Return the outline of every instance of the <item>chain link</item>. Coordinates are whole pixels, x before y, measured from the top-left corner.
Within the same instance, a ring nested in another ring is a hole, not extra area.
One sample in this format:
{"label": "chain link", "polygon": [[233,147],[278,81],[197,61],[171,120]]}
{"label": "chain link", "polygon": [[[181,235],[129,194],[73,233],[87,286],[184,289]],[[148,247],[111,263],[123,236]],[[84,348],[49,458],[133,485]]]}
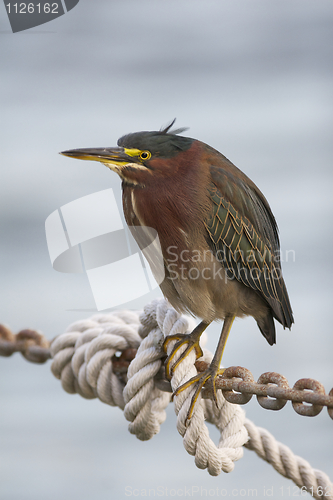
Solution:
{"label": "chain link", "polygon": [[15,335],[8,327],[0,324],[0,356],[9,357],[15,352],[20,352],[28,361],[40,364],[44,363],[51,358],[49,347],[51,342],[42,334],[36,330],[26,329],[22,330]]}

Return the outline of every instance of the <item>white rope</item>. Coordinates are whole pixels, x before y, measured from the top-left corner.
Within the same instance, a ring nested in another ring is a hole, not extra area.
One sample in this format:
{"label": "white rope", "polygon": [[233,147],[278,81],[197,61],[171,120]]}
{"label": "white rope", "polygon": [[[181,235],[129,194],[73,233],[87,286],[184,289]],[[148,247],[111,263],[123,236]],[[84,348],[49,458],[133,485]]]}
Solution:
{"label": "white rope", "polygon": [[130,311],[101,315],[95,315],[87,320],[78,321],[69,326],[64,334],[57,337],[52,343],[50,349],[53,360],[51,369],[56,378],[60,379],[64,390],[69,393],[79,393],[82,397],[90,399],[98,397],[104,403],[124,409],[125,404],[123,394],[125,383],[114,374],[112,367],[112,358],[117,352],[130,348],[138,348],[141,342],[141,338],[138,331],[140,325],[138,315]]}
{"label": "white rope", "polygon": [[[239,406],[230,404],[225,401],[221,393],[217,396],[221,411],[214,411],[212,403],[207,401],[209,410],[207,411],[205,402],[199,397],[188,425],[184,425],[195,388],[191,386],[174,398],[175,410],[177,417],[177,428],[183,439],[184,446],[187,452],[195,457],[195,462],[198,468],[205,469],[212,475],[218,475],[221,471],[228,472],[232,471],[234,467],[234,461],[239,460],[243,455],[243,446],[248,438],[247,432],[244,426],[245,413]],[[194,326],[189,324],[190,319],[177,313],[166,301],[155,301],[146,308],[141,318],[143,324],[153,329],[148,338],[152,333],[157,340],[155,344],[157,349],[161,351],[161,347],[165,337],[169,335],[190,332]],[[194,365],[196,359],[195,351],[191,351],[174,371],[171,383],[172,389],[174,390],[198,373]],[[208,414],[212,417],[221,434],[220,441],[218,446],[211,440],[205,420]],[[173,348],[175,341],[168,344],[168,355]],[[174,359],[176,361],[186,347],[180,349]],[[142,353],[138,351],[136,358]]]}
{"label": "white rope", "polygon": [[[52,343],[50,349],[53,360],[51,367],[52,372],[56,378],[60,379],[64,390],[72,394],[77,393],[86,399],[98,398],[103,402],[112,406],[117,406],[124,411],[125,405],[125,394],[131,400],[125,411],[126,418],[132,422],[129,426],[130,432],[136,434],[139,439],[144,440],[151,439],[159,430],[166,417],[165,409],[170,401],[170,394],[154,387],[153,378],[161,366],[161,350],[154,356],[154,349],[149,349],[154,336],[143,340],[139,334],[140,323],[138,314],[128,311],[118,311],[113,313],[95,315],[89,319],[76,322],[69,326],[64,334],[58,336]],[[134,376],[124,392],[127,376],[122,380],[113,372],[112,357],[118,352],[130,348],[140,349],[144,353],[135,359],[130,372]]]}
{"label": "white rope", "polygon": [[246,418],[245,423],[249,436],[249,441],[245,446],[249,449],[255,451],[259,457],[271,464],[275,470],[285,477],[292,480],[299,488],[308,490],[315,499],[333,499],[333,485],[328,477],[324,472],[312,468],[309,462],[298,456],[293,454],[290,448],[279,442],[266,429],[258,427],[250,420]]}
{"label": "white rope", "polygon": [[159,371],[162,365],[161,358],[162,351],[161,347],[161,336],[159,330],[154,328],[142,342],[137,352],[136,356],[131,363],[127,373],[128,381],[124,391],[124,398],[126,405],[124,409],[124,414],[127,420],[131,422],[128,430],[142,440],[147,440],[152,438],[159,430],[166,417],[165,408],[169,405],[171,394],[162,391],[155,387],[154,378]]}
{"label": "white rope", "polygon": [[[61,382],[64,389],[70,393],[77,393],[86,398],[99,398],[103,403],[122,408],[126,417],[130,422],[128,430],[142,440],[148,440],[157,433],[166,416],[164,411],[170,400],[170,394],[157,388],[155,383],[156,375],[161,371],[163,354],[162,345],[165,337],[177,333],[185,333],[193,329],[193,320],[179,314],[164,300],[155,300],[145,308],[139,319],[137,312],[126,311],[95,315],[90,319],[76,322],[69,327],[66,332],[55,339],[51,346],[52,372]],[[219,410],[211,400],[204,400],[199,397],[188,425],[185,422],[194,389],[190,387],[174,398],[178,432],[183,438],[185,449],[194,456],[196,465],[213,475],[233,470],[235,461],[242,457],[244,445],[270,464],[282,475],[292,480],[301,488],[307,488],[313,497],[333,500],[333,486],[326,474],[312,468],[307,461],[294,455],[289,448],[278,442],[267,430],[257,427],[245,417],[243,409],[238,405],[230,404],[224,399],[221,390],[217,393]],[[171,383],[173,391],[196,374],[194,352],[191,352],[174,371]],[[113,373],[112,359],[116,353],[130,348],[138,348],[136,355],[128,368],[127,378]],[[217,447],[210,438],[205,419],[220,430],[220,439]],[[212,355],[204,349],[203,361],[210,362]],[[173,349],[174,341],[168,344],[168,353]],[[183,353],[181,348],[175,358]]]}

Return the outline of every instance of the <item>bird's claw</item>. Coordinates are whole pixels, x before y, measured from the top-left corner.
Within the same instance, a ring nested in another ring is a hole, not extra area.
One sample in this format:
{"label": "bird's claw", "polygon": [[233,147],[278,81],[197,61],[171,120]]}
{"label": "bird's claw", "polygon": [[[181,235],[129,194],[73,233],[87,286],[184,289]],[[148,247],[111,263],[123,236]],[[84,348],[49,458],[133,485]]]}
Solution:
{"label": "bird's claw", "polygon": [[[193,349],[195,350],[197,359],[202,357],[203,353],[201,348],[199,344],[199,338],[197,336],[193,337],[192,334],[174,334],[176,335],[171,335],[166,338],[163,344],[163,349],[166,353],[169,342],[177,340],[178,341],[167,358],[165,362],[165,366],[166,376],[168,380],[171,380],[173,373],[175,369],[185,358]],[[177,360],[171,365],[171,363],[175,355],[179,350],[182,346],[186,345],[187,343],[187,347]]]}
{"label": "bird's claw", "polygon": [[225,369],[219,369],[214,366],[210,366],[203,372],[199,373],[195,376],[177,388],[172,395],[172,399],[177,396],[186,389],[194,384],[198,384],[191,400],[191,404],[189,409],[185,420],[185,424],[190,420],[193,414],[194,408],[198,398],[201,391],[204,386],[207,388],[210,387],[212,393],[212,397],[218,409],[217,395],[215,383],[218,376],[223,374]]}

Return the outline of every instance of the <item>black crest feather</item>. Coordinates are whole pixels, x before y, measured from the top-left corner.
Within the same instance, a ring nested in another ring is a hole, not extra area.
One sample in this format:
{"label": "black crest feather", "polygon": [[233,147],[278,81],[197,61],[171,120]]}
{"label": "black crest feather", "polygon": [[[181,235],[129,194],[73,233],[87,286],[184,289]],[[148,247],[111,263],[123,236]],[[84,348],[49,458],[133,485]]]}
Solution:
{"label": "black crest feather", "polygon": [[193,141],[193,139],[177,135],[188,128],[181,128],[174,130],[171,129],[175,122],[175,118],[169,125],[159,131],[143,131],[125,135],[118,140],[118,146],[129,148],[133,148],[141,150],[149,150],[153,156],[165,158],[170,158],[176,155],[181,151],[189,149]]}
{"label": "black crest feather", "polygon": [[181,127],[173,130],[171,129],[175,123],[176,119],[175,117],[165,128],[161,128],[160,131],[161,133],[166,134],[171,134],[176,135],[181,133],[189,129],[188,127]]}

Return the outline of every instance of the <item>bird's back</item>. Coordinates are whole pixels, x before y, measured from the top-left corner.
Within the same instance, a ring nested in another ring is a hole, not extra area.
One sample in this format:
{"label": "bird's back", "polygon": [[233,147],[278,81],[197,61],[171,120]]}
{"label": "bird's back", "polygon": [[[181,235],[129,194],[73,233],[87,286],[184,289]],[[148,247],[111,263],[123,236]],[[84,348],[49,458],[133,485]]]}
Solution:
{"label": "bird's back", "polygon": [[207,154],[210,164],[211,182],[208,188],[211,205],[210,216],[206,223],[209,243],[213,251],[223,257],[224,264],[230,275],[240,282],[256,291],[269,305],[275,318],[285,327],[290,328],[293,321],[292,311],[285,283],[283,279],[280,261],[280,248],[277,225],[274,216],[266,199],[256,185],[242,172],[221,154],[211,148],[207,147]]}

